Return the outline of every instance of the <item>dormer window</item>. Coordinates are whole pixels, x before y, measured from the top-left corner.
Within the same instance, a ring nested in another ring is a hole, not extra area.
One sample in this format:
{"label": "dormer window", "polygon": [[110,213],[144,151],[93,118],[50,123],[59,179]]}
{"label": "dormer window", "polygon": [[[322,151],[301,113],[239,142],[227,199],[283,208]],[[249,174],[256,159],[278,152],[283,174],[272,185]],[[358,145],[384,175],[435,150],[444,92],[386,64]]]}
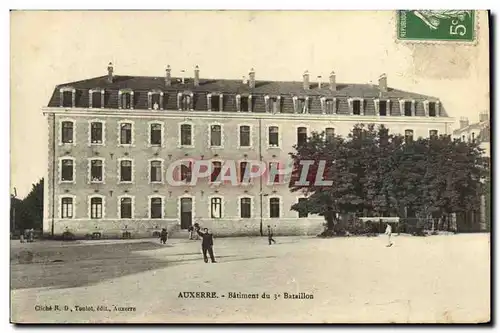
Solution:
{"label": "dormer window", "polygon": [[265,101],[266,112],[274,114],[281,113],[281,96],[271,96],[267,95],[264,97]]}
{"label": "dormer window", "polygon": [[384,100],[379,99],[375,99],[374,102],[375,109],[376,113],[376,115],[381,116],[387,116],[391,114],[390,109],[390,100],[382,99]]}
{"label": "dormer window", "polygon": [[119,108],[122,109],[133,109],[134,107],[134,92],[131,90],[119,90]]}
{"label": "dormer window", "polygon": [[103,89],[90,89],[89,92],[89,108],[104,108],[104,104],[105,90]]}
{"label": "dormer window", "polygon": [[163,110],[163,92],[159,91],[151,91],[149,92],[148,93],[148,109],[151,110]]}
{"label": "dormer window", "polygon": [[349,98],[348,101],[350,112],[351,115],[364,115],[364,108],[365,108],[364,104],[364,99],[360,98]]}
{"label": "dormer window", "polygon": [[415,101],[413,100],[400,100],[400,111],[402,116],[415,116]]}
{"label": "dormer window", "polygon": [[425,115],[431,117],[438,117],[439,115],[439,101],[424,101],[424,105]]}
{"label": "dormer window", "polygon": [[293,96],[294,112],[295,113],[305,114],[309,113],[309,97],[301,97],[295,96],[294,98]]}
{"label": "dormer window", "polygon": [[178,93],[177,101],[178,107],[179,110],[184,111],[193,111],[194,109],[194,97],[193,93]]}
{"label": "dormer window", "polygon": [[240,112],[252,112],[253,110],[252,99],[252,95],[248,95],[244,96],[240,95],[236,95],[236,103],[237,111]]}
{"label": "dormer window", "polygon": [[69,87],[65,87],[60,89],[60,106],[63,107],[75,107],[75,100],[76,90],[73,88]]}
{"label": "dormer window", "polygon": [[223,111],[223,94],[207,94],[207,101],[208,111]]}
{"label": "dormer window", "polygon": [[331,98],[323,97],[320,99],[322,111],[323,114],[335,114],[336,112],[336,98]]}

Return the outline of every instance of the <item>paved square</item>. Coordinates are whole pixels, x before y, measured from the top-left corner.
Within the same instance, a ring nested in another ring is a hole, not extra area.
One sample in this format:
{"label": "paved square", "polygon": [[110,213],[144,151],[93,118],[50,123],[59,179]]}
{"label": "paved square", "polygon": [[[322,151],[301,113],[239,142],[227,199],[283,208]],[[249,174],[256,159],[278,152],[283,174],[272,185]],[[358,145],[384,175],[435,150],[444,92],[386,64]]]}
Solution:
{"label": "paved square", "polygon": [[[218,264],[206,264],[202,261],[200,243],[196,241],[170,240],[168,246],[161,246],[154,240],[74,242],[70,243],[44,242],[29,244],[12,243],[11,266],[11,313],[13,322],[82,323],[116,322],[183,323],[208,322],[270,322],[293,323],[318,322],[340,323],[349,322],[484,322],[490,319],[490,234],[464,234],[448,236],[414,237],[402,235],[394,237],[395,246],[387,249],[385,237],[361,237],[326,239],[291,237],[277,238],[278,244],[269,246],[266,238],[216,238],[214,249]],[[33,264],[17,264],[15,258],[19,251],[29,248],[35,253]],[[229,293],[269,294],[270,299],[229,298]],[[216,292],[217,298],[179,298],[179,294],[194,296],[190,292]],[[312,294],[314,299],[284,299],[284,293],[306,295]],[[280,295],[275,301],[274,294]]]}

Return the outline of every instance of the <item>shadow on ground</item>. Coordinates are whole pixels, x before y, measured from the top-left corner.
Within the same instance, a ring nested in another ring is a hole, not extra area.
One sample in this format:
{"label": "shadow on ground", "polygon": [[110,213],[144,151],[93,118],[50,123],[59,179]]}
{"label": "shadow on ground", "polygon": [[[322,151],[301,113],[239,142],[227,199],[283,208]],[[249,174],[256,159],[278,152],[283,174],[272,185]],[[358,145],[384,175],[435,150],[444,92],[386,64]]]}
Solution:
{"label": "shadow on ground", "polygon": [[11,270],[10,279],[11,289],[22,289],[46,287],[51,288],[67,288],[78,287],[97,283],[106,280],[150,270],[160,269],[169,266],[169,261],[145,256],[136,252],[140,251],[155,250],[165,246],[149,242],[142,243],[113,244],[70,246],[51,246],[50,244],[24,249],[33,252],[33,262],[29,264],[19,264],[17,257],[21,251],[11,251]]}
{"label": "shadow on ground", "polygon": [[[160,257],[156,256],[145,256],[140,252],[170,247],[150,242],[141,243],[81,245],[64,246],[47,244],[37,244],[29,248],[17,249],[11,249],[10,283],[11,289],[50,288],[64,289],[92,285],[103,281],[152,270],[162,269],[166,267],[196,263],[204,264],[201,251],[173,254],[166,254]],[[243,258],[236,255],[216,255],[216,260],[221,263],[228,263],[241,261],[274,258],[276,256]],[[19,264],[19,253],[29,251],[33,253],[32,263],[26,264]]]}

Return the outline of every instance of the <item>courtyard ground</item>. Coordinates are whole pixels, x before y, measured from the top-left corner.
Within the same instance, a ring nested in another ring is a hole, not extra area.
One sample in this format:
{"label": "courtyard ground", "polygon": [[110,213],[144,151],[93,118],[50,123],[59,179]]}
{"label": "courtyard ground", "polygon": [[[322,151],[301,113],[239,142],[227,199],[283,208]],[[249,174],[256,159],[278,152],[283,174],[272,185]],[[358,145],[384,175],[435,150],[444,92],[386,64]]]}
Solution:
{"label": "courtyard ground", "polygon": [[[105,241],[11,243],[11,321],[21,323],[142,323],[234,323],[243,322],[266,323],[446,323],[487,322],[490,318],[490,234],[461,234],[450,236],[415,237],[403,235],[394,237],[394,246],[388,248],[384,237],[360,237],[325,239],[301,237],[277,237],[278,244],[269,246],[266,238],[216,238],[214,247],[218,264],[205,264],[201,259],[200,242],[174,239],[164,247],[155,240]],[[180,292],[216,292],[219,298],[178,298]],[[269,294],[270,299],[229,298],[229,292]],[[35,255],[31,264],[17,264],[17,255],[24,250],[31,250]],[[312,294],[314,299],[284,299],[284,292],[291,294]],[[78,311],[74,306],[87,307],[88,311]]]}

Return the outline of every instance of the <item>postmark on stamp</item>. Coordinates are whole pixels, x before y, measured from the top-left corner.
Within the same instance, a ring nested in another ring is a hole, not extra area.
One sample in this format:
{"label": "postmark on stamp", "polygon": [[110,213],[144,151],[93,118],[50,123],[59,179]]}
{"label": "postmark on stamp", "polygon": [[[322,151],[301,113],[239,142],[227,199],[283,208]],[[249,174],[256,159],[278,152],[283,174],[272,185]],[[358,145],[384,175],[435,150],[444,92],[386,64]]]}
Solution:
{"label": "postmark on stamp", "polygon": [[397,39],[404,41],[433,41],[466,42],[474,42],[476,37],[475,14],[475,10],[399,10],[397,13]]}

